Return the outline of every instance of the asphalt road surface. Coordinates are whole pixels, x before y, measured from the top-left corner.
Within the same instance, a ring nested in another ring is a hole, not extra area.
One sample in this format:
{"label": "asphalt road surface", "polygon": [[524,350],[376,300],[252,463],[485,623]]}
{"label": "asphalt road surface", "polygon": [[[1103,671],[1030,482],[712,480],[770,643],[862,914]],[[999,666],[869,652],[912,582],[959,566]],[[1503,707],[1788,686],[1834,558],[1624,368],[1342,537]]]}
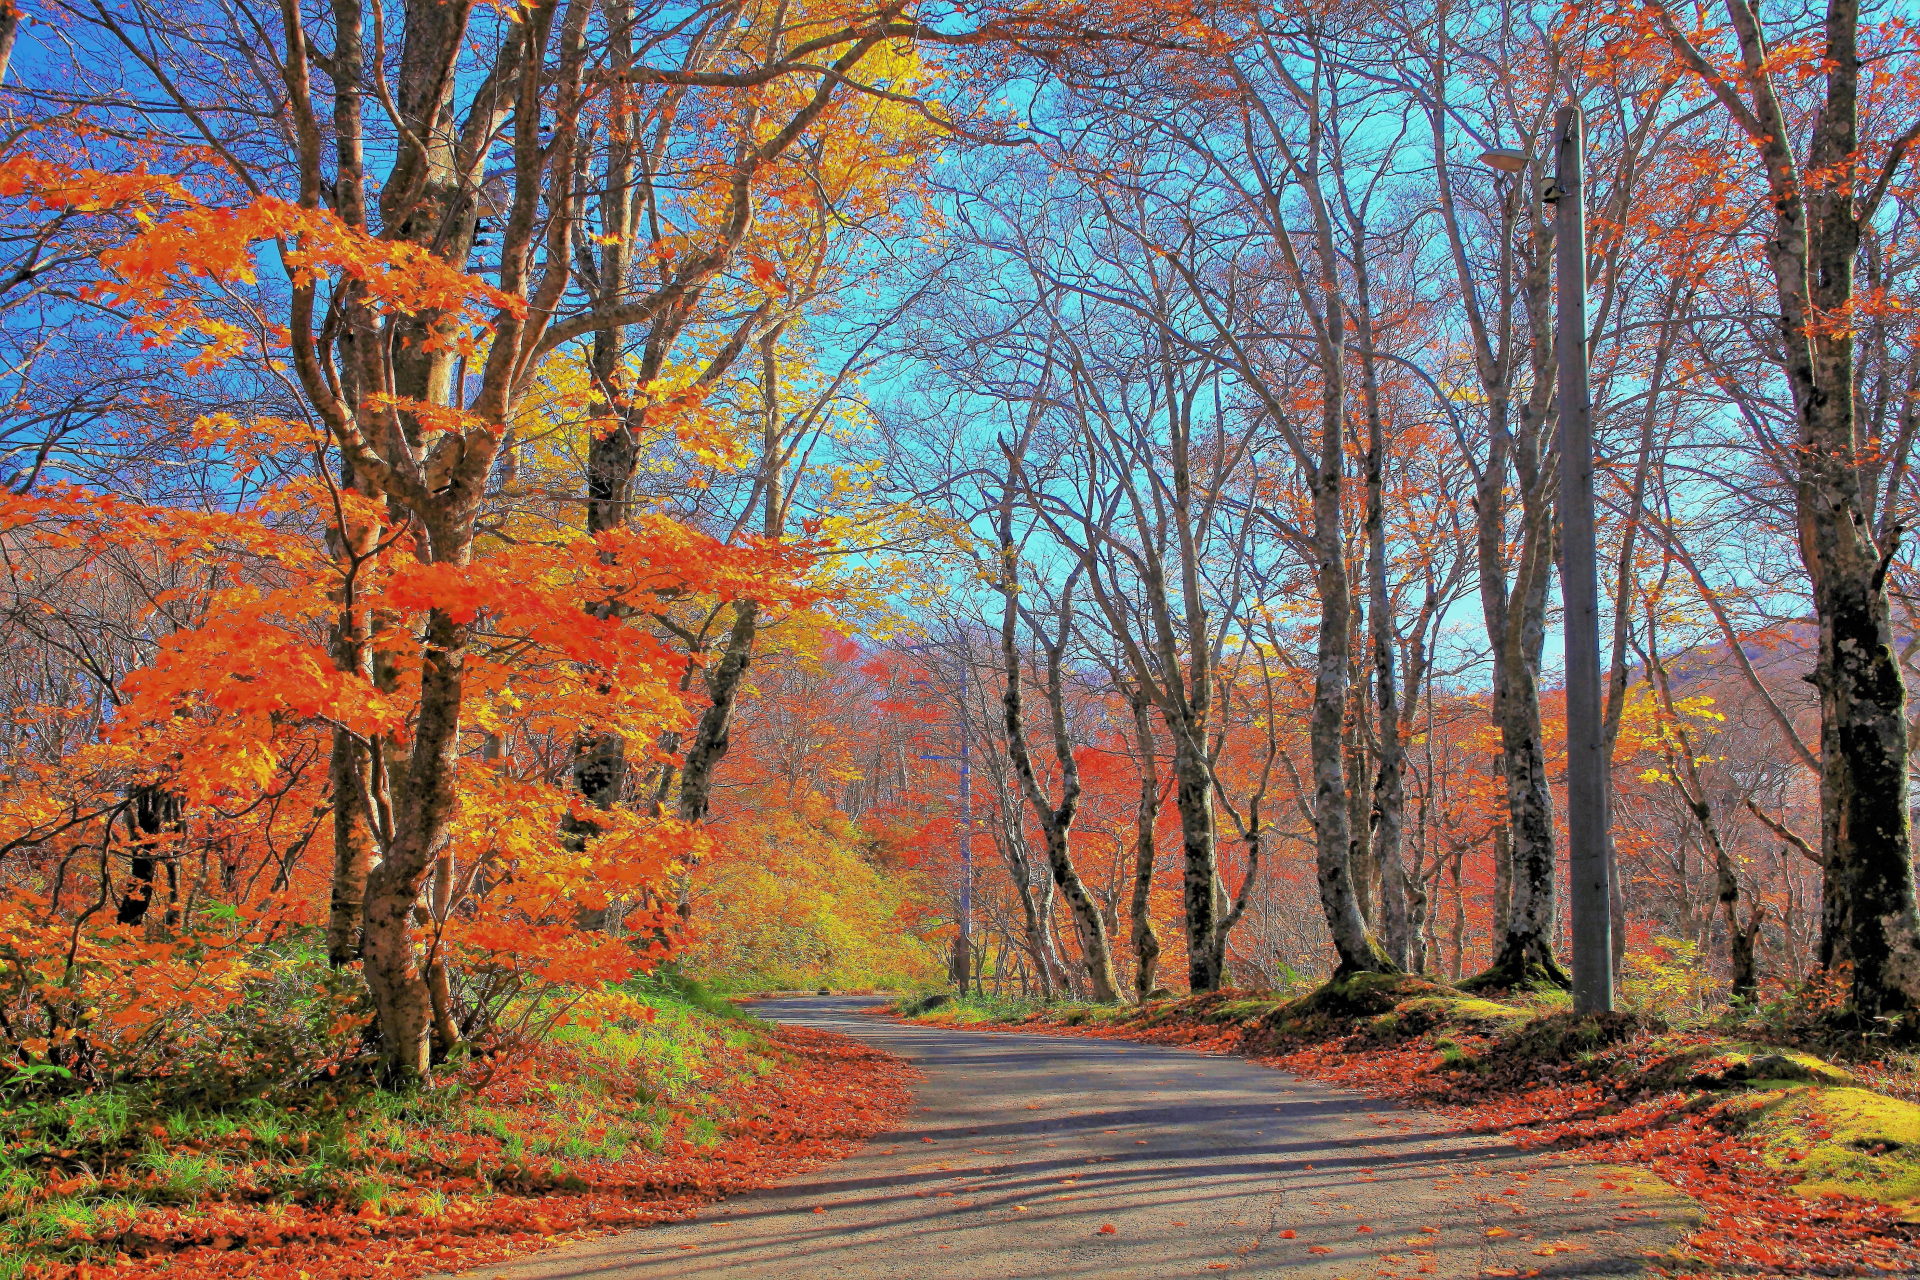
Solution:
{"label": "asphalt road surface", "polygon": [[1679,1242],[1690,1219],[1685,1201],[1647,1177],[1447,1132],[1422,1114],[1280,1073],[1242,1059],[1119,1041],[905,1026],[860,1015],[858,999],[822,998],[763,1002],[756,1011],[772,1019],[849,1034],[907,1058],[923,1073],[908,1120],[846,1160],[784,1185],[719,1203],[690,1221],[619,1234],[465,1274],[463,1280],[1023,1280],[1075,1277],[1127,1280],[1223,1275],[1334,1280],[1538,1275],[1542,1280],[1636,1274]]}

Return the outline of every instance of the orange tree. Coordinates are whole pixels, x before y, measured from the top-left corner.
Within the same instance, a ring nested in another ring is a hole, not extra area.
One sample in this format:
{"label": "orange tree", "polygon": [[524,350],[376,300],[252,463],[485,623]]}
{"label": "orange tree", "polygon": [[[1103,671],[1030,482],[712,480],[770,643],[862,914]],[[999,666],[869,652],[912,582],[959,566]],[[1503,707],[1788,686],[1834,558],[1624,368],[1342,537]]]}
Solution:
{"label": "orange tree", "polygon": [[[544,981],[621,975],[633,949],[574,927],[577,909],[616,892],[639,902],[693,847],[684,824],[655,815],[596,816],[589,850],[550,839],[574,804],[540,744],[611,734],[648,753],[682,720],[685,661],[620,619],[699,594],[777,611],[795,598],[803,550],[745,536],[725,545],[664,517],[508,540],[483,532],[512,424],[544,360],[566,344],[615,324],[642,324],[730,266],[755,221],[757,186],[843,95],[887,92],[860,76],[869,54],[924,33],[897,5],[658,12],[554,0],[502,10],[418,0],[384,9],[240,6],[285,130],[241,136],[209,127],[236,110],[217,39],[171,14],[149,14],[182,37],[167,62],[143,65],[179,112],[140,128],[201,134],[194,168],[181,180],[139,178],[138,232],[103,254],[96,303],[122,312],[148,341],[190,348],[193,374],[240,360],[297,388],[297,412],[278,420],[208,419],[197,432],[204,458],[223,468],[269,452],[313,457],[312,474],[209,517],[47,487],[8,502],[8,536],[73,580],[163,558],[193,580],[191,616],[168,624],[98,743],[8,787],[8,841],[46,855],[14,948],[22,1010],[91,974],[177,958],[194,981],[215,981],[207,947],[238,958],[327,899],[331,958],[362,963],[386,1079],[415,1082],[473,1026],[473,1015]],[[724,171],[650,234],[649,254],[673,265],[652,288],[579,287],[587,192],[607,150],[592,128],[596,103],[614,91],[651,95],[648,129],[679,136]],[[219,913],[199,913],[179,874],[188,847],[233,853],[268,799],[325,815],[284,870],[241,883],[217,873]],[[21,1045],[75,1063],[108,1016],[82,996]],[[96,175],[28,173],[36,157],[17,161],[9,190],[38,189],[48,209],[90,201]],[[89,909],[74,910],[76,854],[97,843]],[[151,902],[157,870],[171,905],[160,919],[114,905]],[[70,939],[61,949],[30,934],[43,923]],[[89,970],[94,942],[120,949]],[[693,397],[655,412],[699,412]]]}

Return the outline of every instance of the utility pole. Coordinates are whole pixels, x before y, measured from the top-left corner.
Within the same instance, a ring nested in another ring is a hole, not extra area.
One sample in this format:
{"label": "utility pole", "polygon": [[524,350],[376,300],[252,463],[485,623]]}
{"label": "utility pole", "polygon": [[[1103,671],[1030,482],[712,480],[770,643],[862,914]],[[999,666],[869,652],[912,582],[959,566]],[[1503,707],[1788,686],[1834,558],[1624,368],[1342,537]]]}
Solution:
{"label": "utility pole", "polygon": [[963,999],[968,993],[972,975],[972,881],[973,877],[971,839],[973,830],[973,812],[970,767],[971,738],[966,720],[962,716],[960,757],[961,825],[958,842],[959,858],[959,882],[957,888],[958,933],[953,967],[959,994]]}
{"label": "utility pole", "polygon": [[1579,106],[1566,106],[1557,111],[1555,176],[1545,198],[1555,204],[1556,335],[1561,524],[1560,567],[1563,602],[1567,717],[1569,863],[1574,1011],[1580,1015],[1613,1010],[1610,807],[1610,769],[1603,742],[1595,517],[1594,460],[1589,377],[1584,179],[1584,118]]}
{"label": "utility pole", "polygon": [[[972,960],[973,917],[972,900],[973,881],[972,838],[974,823],[971,781],[971,731],[963,694],[955,708],[960,737],[959,755],[923,754],[918,757],[924,760],[957,760],[959,768],[960,828],[958,839],[959,871],[954,895],[958,929],[950,964],[950,976],[954,979],[959,995],[964,998],[973,985]],[[915,678],[908,683],[931,687],[932,680]],[[905,646],[911,650],[928,648],[932,645]]]}

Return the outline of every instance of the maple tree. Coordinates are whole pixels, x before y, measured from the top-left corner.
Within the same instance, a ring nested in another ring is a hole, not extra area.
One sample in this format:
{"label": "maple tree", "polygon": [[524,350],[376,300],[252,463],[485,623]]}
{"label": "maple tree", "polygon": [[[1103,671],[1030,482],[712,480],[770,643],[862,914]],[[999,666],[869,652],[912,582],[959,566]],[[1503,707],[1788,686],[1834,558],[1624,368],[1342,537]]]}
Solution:
{"label": "maple tree", "polygon": [[[284,139],[200,150],[134,109],[172,175],[116,151],[125,173],[76,166],[65,140],[107,139],[82,127],[27,135],[7,158],[6,191],[68,233],[81,225],[97,276],[82,291],[194,379],[258,370],[298,391],[282,417],[210,412],[175,428],[181,464],[263,481],[221,508],[196,512],[24,472],[5,511],[19,604],[51,613],[90,588],[159,595],[127,610],[146,651],[111,678],[97,742],[21,768],[9,790],[9,846],[40,855],[21,893],[20,998],[83,973],[110,979],[86,894],[109,906],[129,963],[178,964],[231,999],[241,979],[201,959],[211,945],[243,973],[249,949],[311,923],[317,875],[324,887],[328,957],[365,975],[388,1079],[415,1079],[541,987],[615,980],[665,954],[672,876],[699,858],[702,806],[583,815],[549,768],[549,740],[617,741],[646,760],[673,761],[698,655],[673,652],[661,631],[625,623],[701,598],[765,619],[814,599],[807,544],[787,544],[778,471],[768,473],[765,528],[709,534],[661,510],[515,529],[498,523],[500,465],[567,403],[550,370],[564,344],[612,325],[620,368],[602,362],[585,420],[618,409],[621,439],[645,423],[648,447],[729,454],[728,428],[701,402],[725,355],[684,389],[661,385],[662,363],[700,313],[704,289],[737,264],[766,350],[813,305],[830,258],[825,219],[888,203],[850,177],[867,158],[882,172],[903,143],[897,122],[829,107],[918,75],[885,10],[818,15],[782,62],[735,75],[725,61],[750,47],[669,31],[690,62],[664,70],[633,59],[634,16],[575,4],[498,17],[428,4],[371,33],[346,9],[328,17],[324,51],[297,8],[274,15],[276,100],[291,126]],[[612,163],[611,182],[632,184],[632,149],[616,139],[644,127],[684,162],[697,185],[671,208],[602,204],[600,280],[584,296],[574,287],[576,247],[593,235],[575,185],[581,167]],[[26,1046],[63,1071],[95,1054],[86,990],[73,990]],[[661,280],[627,279],[615,249],[645,224]],[[147,68],[163,89],[207,72],[213,46],[188,41],[177,66]],[[320,816],[290,850],[252,827],[300,808]],[[728,169],[726,130],[757,130],[780,109],[793,118]],[[848,141],[789,171],[778,162],[814,126]],[[621,327],[658,314],[639,368],[627,369]],[[626,933],[581,929],[578,914],[618,902]],[[398,84],[360,70],[387,40],[397,41]],[[863,87],[847,74],[878,48],[890,61]],[[817,286],[811,292],[777,280],[773,252]],[[691,751],[724,752],[725,714]],[[97,839],[104,854],[88,872],[75,860]],[[841,63],[823,74],[809,60],[836,49]],[[93,25],[117,39],[120,19],[103,12]],[[332,844],[324,874],[307,854]]]}

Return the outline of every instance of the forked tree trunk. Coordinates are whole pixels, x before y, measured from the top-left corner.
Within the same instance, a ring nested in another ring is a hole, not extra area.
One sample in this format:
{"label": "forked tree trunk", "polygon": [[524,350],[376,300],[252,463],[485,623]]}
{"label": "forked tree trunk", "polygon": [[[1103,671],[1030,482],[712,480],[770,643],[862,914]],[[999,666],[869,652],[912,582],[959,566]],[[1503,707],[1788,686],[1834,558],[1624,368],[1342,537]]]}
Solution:
{"label": "forked tree trunk", "polygon": [[1568,979],[1552,953],[1557,923],[1556,879],[1553,820],[1533,663],[1524,660],[1502,664],[1506,696],[1499,700],[1508,807],[1507,835],[1510,851],[1509,905],[1490,970],[1474,979],[1476,985],[1492,987],[1568,986]]}
{"label": "forked tree trunk", "polygon": [[1027,942],[1027,949],[1033,964],[1042,1000],[1050,1001],[1054,998],[1056,967],[1052,959],[1049,939],[1042,916],[1045,907],[1036,897],[1033,886],[1026,876],[1026,867],[1023,861],[1016,869],[1019,879],[1017,885]]}
{"label": "forked tree trunk", "polygon": [[1013,471],[1018,467],[1012,449],[1008,449],[1009,477],[1000,510],[1000,589],[1004,597],[1001,636],[1003,722],[1008,755],[1019,784],[1041,826],[1048,865],[1054,881],[1068,905],[1080,947],[1090,992],[1095,1002],[1112,1003],[1120,999],[1106,926],[1099,906],[1083,883],[1072,857],[1070,835],[1083,791],[1066,717],[1064,655],[1073,620],[1072,578],[1060,603],[1058,632],[1050,641],[1042,641],[1046,657],[1045,689],[1056,765],[1060,772],[1061,796],[1056,805],[1043,793],[1027,747],[1024,716],[1022,659],[1018,647],[1019,605],[1018,551],[1013,539],[1012,512]]}
{"label": "forked tree trunk", "polygon": [[1760,918],[1757,909],[1749,922],[1741,919],[1741,894],[1737,871],[1730,853],[1726,848],[1709,803],[1701,796],[1691,806],[1704,834],[1709,852],[1713,860],[1716,879],[1716,895],[1728,941],[1730,976],[1730,999],[1737,1004],[1752,1004],[1759,989],[1754,946]]}
{"label": "forked tree trunk", "polygon": [[[1491,461],[1478,495],[1479,523],[1477,542],[1489,635],[1495,647],[1493,704],[1507,804],[1505,829],[1509,850],[1508,910],[1496,923],[1496,946],[1491,968],[1470,980],[1469,986],[1491,989],[1571,985],[1552,952],[1557,928],[1555,841],[1551,791],[1546,764],[1538,685],[1553,535],[1541,457],[1529,449],[1515,459],[1514,469],[1522,495],[1520,556],[1507,591],[1504,506],[1495,477],[1507,474],[1504,455],[1497,471]],[[1536,389],[1534,401],[1521,409],[1524,425],[1516,438],[1533,444],[1543,439],[1541,391]],[[1535,377],[1551,381],[1539,352],[1546,339],[1536,333]],[[1530,272],[1527,280],[1539,298],[1545,298],[1545,286]]]}
{"label": "forked tree trunk", "polygon": [[358,959],[368,874],[377,848],[366,798],[371,791],[370,762],[365,749],[344,730],[333,731],[329,765],[333,828],[333,860],[326,941],[328,962],[334,969],[345,967]]}
{"label": "forked tree trunk", "polygon": [[1380,400],[1371,320],[1369,279],[1364,269],[1358,273],[1365,351],[1361,358],[1367,437],[1365,457],[1365,517],[1368,613],[1374,699],[1373,732],[1377,764],[1371,788],[1371,847],[1380,887],[1378,925],[1386,955],[1401,970],[1417,970],[1420,940],[1413,900],[1416,892],[1408,877],[1403,855],[1403,829],[1405,809],[1404,757],[1392,598],[1389,590],[1385,524],[1385,424]]}
{"label": "forked tree trunk", "polygon": [[[1501,744],[1495,763],[1504,789],[1505,819],[1496,829],[1495,944],[1491,967],[1466,984],[1494,988],[1571,984],[1554,959],[1555,877],[1551,800],[1542,749],[1537,679],[1552,536],[1545,437],[1552,383],[1550,228],[1526,193],[1531,190],[1538,165],[1502,188],[1498,230],[1499,273],[1494,303],[1483,302],[1482,270],[1472,261],[1460,223],[1448,164],[1436,169],[1440,210],[1484,398],[1487,450],[1475,484],[1476,559],[1480,597],[1493,662],[1492,719]],[[1437,155],[1445,156],[1450,117],[1445,99],[1452,72],[1444,58],[1434,62],[1428,121]],[[1510,564],[1510,490],[1520,498],[1522,532],[1519,564]],[[1520,356],[1530,363],[1532,397],[1515,411],[1513,388]],[[1517,326],[1514,310],[1525,310]]]}
{"label": "forked tree trunk", "polygon": [[1347,777],[1344,753],[1351,653],[1351,605],[1343,522],[1344,420],[1344,324],[1337,295],[1329,291],[1324,319],[1329,353],[1323,361],[1321,451],[1312,480],[1312,531],[1320,614],[1315,681],[1309,732],[1313,779],[1317,879],[1321,903],[1338,959],[1336,977],[1359,972],[1391,972],[1395,968],[1366,925],[1352,861],[1349,797],[1354,780]]}
{"label": "forked tree trunk", "polygon": [[[332,810],[333,861],[326,940],[328,963],[335,969],[346,967],[358,958],[368,873],[378,852],[372,759],[365,745],[344,729],[334,729],[330,741],[329,788]],[[372,657],[372,621],[349,589],[359,578],[351,573],[337,597],[340,611],[333,624],[331,651],[337,668],[391,688],[391,673]],[[336,554],[352,566],[373,554],[381,535],[377,522],[350,521],[332,533]],[[345,484],[364,496],[377,497],[349,464],[343,468]]]}
{"label": "forked tree trunk", "polygon": [[1362,919],[1370,930],[1376,929],[1378,922],[1379,867],[1376,863],[1372,837],[1370,791],[1362,782],[1371,776],[1370,755],[1365,743],[1363,679],[1356,670],[1356,663],[1350,661],[1347,684],[1348,696],[1347,724],[1345,734],[1345,777],[1349,779],[1347,820],[1349,861],[1354,892]]}

